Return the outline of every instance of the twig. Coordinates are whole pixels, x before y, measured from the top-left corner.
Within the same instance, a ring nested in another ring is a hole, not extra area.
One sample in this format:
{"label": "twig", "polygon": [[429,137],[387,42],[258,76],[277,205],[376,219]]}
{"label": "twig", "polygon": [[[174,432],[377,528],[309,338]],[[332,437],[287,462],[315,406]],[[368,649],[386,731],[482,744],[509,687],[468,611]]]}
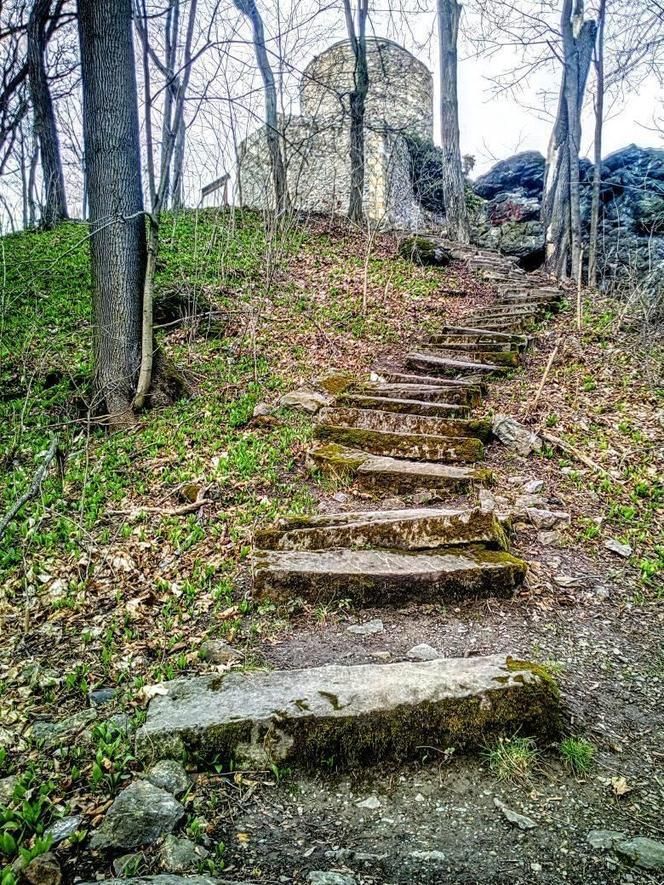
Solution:
{"label": "twig", "polygon": [[213,503],[212,499],[206,498],[205,493],[208,489],[201,489],[195,501],[189,503],[175,508],[166,508],[154,506],[144,506],[132,511],[124,510],[110,510],[106,512],[110,515],[128,515],[132,516],[144,512],[149,513],[153,513],[166,516],[177,516],[190,514],[198,511],[204,506]]}
{"label": "twig", "polygon": [[534,410],[537,406],[541,394],[554,361],[560,345],[556,344],[550,355],[541,380],[532,404],[527,411]]}
{"label": "twig", "polygon": [[584,251],[581,247],[577,285],[577,329],[580,334],[582,327],[582,284],[583,262],[583,257]]}
{"label": "twig", "polygon": [[594,471],[600,473],[613,480],[614,478],[607,470],[593,461],[573,446],[550,433],[546,431],[541,431],[539,435],[545,441],[558,448],[565,453],[568,454],[587,466]]}
{"label": "twig", "polygon": [[48,470],[49,466],[58,453],[58,440],[56,436],[52,436],[48,451],[42,463],[38,469],[29,488],[15,503],[9,510],[0,523],[0,540],[3,537],[9,524],[20,511],[26,503],[37,495]]}

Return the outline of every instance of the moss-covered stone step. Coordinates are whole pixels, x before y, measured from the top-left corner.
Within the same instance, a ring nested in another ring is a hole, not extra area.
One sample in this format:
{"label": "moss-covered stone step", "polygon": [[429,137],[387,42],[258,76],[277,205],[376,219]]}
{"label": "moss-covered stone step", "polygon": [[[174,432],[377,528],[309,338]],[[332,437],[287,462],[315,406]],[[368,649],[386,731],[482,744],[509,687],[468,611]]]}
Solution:
{"label": "moss-covered stone step", "polygon": [[256,599],[286,602],[298,597],[315,604],[325,604],[346,598],[358,606],[401,605],[411,602],[428,603],[479,597],[509,597],[522,582],[527,568],[525,563],[505,552],[478,546],[443,548],[433,553],[398,552],[383,550],[360,550],[340,549],[316,551],[255,551],[254,556],[254,595]]}
{"label": "moss-covered stone step", "polygon": [[458,374],[499,374],[505,372],[504,368],[494,363],[484,363],[458,360],[439,356],[434,353],[422,351],[416,351],[406,354],[406,365],[410,368],[425,371],[437,375],[445,375],[453,377]]}
{"label": "moss-covered stone step", "polygon": [[471,340],[466,340],[470,336],[461,337],[457,337],[450,335],[431,334],[425,340],[425,345],[433,347],[441,347],[447,350],[453,351],[457,351],[474,355],[480,353],[498,353],[518,350],[518,346],[512,342],[508,341],[493,341],[487,340],[483,341]]}
{"label": "moss-covered stone step", "polygon": [[144,762],[165,758],[185,758],[202,768],[211,761],[258,768],[287,764],[302,768],[351,769],[388,761],[396,763],[421,755],[425,746],[480,750],[497,737],[518,735],[548,741],[557,736],[561,726],[559,693],[555,681],[543,667],[501,655],[386,664],[332,665],[300,670],[237,672],[164,682],[149,704],[146,721],[136,734],[136,752]]}
{"label": "moss-covered stone step", "polygon": [[472,340],[491,340],[495,341],[506,340],[512,341],[524,347],[528,345],[528,340],[527,336],[511,333],[507,333],[483,329],[482,327],[446,325],[442,327],[440,334],[447,334],[460,335],[464,337],[468,336]]}
{"label": "moss-covered stone step", "polygon": [[405,399],[376,396],[370,396],[355,394],[347,394],[340,397],[336,400],[340,405],[365,409],[374,409],[404,413],[438,417],[449,416],[466,417],[469,413],[469,406],[459,403],[455,404],[443,402],[431,402],[414,399]]}
{"label": "moss-covered stone step", "polygon": [[507,549],[507,540],[501,524],[494,514],[485,512],[478,508],[415,508],[407,510],[389,510],[318,515],[307,517],[295,516],[279,520],[275,525],[256,532],[255,545],[258,549],[281,550],[319,550],[333,548],[361,549],[380,548],[399,550],[422,550],[481,543],[495,549]]}
{"label": "moss-covered stone step", "polygon": [[325,407],[319,413],[319,422],[326,425],[369,430],[379,430],[398,433],[411,433],[436,436],[465,437],[475,437],[487,443],[491,436],[491,421],[486,419],[445,418],[370,409],[340,407]]}
{"label": "moss-covered stone step", "polygon": [[476,316],[468,317],[468,320],[488,331],[514,332],[515,333],[524,332],[533,328],[534,322],[531,317],[508,317],[502,316],[488,315],[486,316]]}
{"label": "moss-covered stone step", "polygon": [[[353,388],[353,393],[358,395],[390,399],[403,399],[449,404],[473,405],[480,398],[474,387],[461,387],[457,388],[431,383],[422,384],[413,383],[369,382]],[[411,378],[417,376],[406,376]]]}
{"label": "moss-covered stone step", "polygon": [[[468,352],[462,355],[467,356],[468,362],[473,362],[485,365],[489,364],[506,367],[515,367],[519,365],[520,361],[520,356],[519,352],[515,350],[501,351],[483,351]],[[430,345],[426,353],[431,353],[444,358],[455,359],[461,355],[459,351],[444,345],[440,345],[434,346]]]}
{"label": "moss-covered stone step", "polygon": [[343,427],[319,423],[314,430],[314,436],[320,440],[338,443],[343,446],[368,452],[372,454],[383,455],[391,457],[430,461],[444,461],[452,463],[470,463],[482,460],[484,451],[482,442],[476,438],[468,437],[464,438],[412,433],[406,433],[350,427]]}
{"label": "moss-covered stone step", "polygon": [[459,466],[378,456],[332,443],[313,447],[308,453],[309,463],[328,477],[341,478],[353,476],[361,486],[371,489],[388,490],[392,492],[412,492],[420,490],[439,490],[464,492],[476,485],[491,484],[493,477],[488,468]]}

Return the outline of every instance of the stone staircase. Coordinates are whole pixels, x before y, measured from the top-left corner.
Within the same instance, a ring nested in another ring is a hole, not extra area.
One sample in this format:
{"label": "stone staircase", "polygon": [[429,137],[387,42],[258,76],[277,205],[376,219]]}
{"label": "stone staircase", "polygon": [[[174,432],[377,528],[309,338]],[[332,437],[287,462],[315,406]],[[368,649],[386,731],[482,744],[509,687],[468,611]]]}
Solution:
{"label": "stone staircase", "polygon": [[[289,671],[240,673],[167,683],[153,700],[136,742],[141,755],[166,756],[183,752],[200,761],[219,754],[251,765],[268,765],[288,760],[311,766],[332,758],[336,766],[405,758],[422,745],[482,747],[492,735],[515,734],[548,738],[559,725],[559,701],[555,685],[542,668],[506,655],[390,664],[336,665]],[[518,365],[533,326],[559,307],[562,295],[542,274],[525,274],[510,259],[470,249],[456,250],[467,266],[501,293],[490,307],[475,309],[457,326],[445,325],[404,356],[402,364],[376,367],[370,379],[334,378],[335,402],[319,412],[309,463],[326,475],[351,477],[358,486],[370,490],[375,500],[434,489],[437,498],[460,493],[470,496],[492,476],[480,463],[491,436],[491,423],[471,416],[490,383]],[[284,603],[300,598],[314,605],[350,600],[356,608],[439,602],[480,597],[509,597],[523,583],[527,564],[509,553],[506,531],[494,514],[484,512],[470,500],[467,506],[384,508],[285,519],[256,533],[253,568],[255,599]]]}

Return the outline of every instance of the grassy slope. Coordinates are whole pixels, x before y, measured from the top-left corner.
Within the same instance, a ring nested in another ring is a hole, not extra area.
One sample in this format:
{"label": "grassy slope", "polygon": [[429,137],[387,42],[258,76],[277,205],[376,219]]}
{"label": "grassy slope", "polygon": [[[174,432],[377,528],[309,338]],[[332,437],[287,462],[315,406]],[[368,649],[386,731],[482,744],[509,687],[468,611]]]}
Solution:
{"label": "grassy slope", "polygon": [[[394,240],[378,236],[368,256],[365,238],[318,223],[277,238],[266,237],[259,217],[204,212],[184,214],[166,224],[157,289],[162,304],[177,296],[194,315],[208,302],[216,309],[212,323],[172,325],[160,333],[164,348],[192,382],[194,394],[171,406],[145,413],[139,431],[109,437],[85,419],[90,369],[89,278],[85,227],[70,223],[51,233],[24,233],[0,240],[4,265],[0,338],[0,452],[3,467],[0,506],[3,511],[26,487],[53,430],[68,458],[64,486],[51,474],[38,500],[30,502],[0,545],[0,619],[9,638],[0,655],[0,744],[13,744],[5,755],[0,748],[0,775],[35,765],[40,753],[24,727],[36,718],[59,717],[88,707],[87,688],[104,685],[119,688],[115,707],[142,706],[136,694],[143,684],[204,668],[197,651],[205,637],[223,637],[249,646],[286,627],[288,613],[253,609],[243,560],[248,553],[255,524],[287,511],[311,511],[329,490],[308,476],[303,463],[311,423],[286,412],[265,423],[250,422],[255,404],[314,379],[328,367],[366,369],[380,352],[395,350],[416,333],[452,318],[483,294],[459,272],[418,269],[397,258]],[[628,337],[620,350],[620,372],[600,316],[590,313],[582,357],[561,361],[542,399],[542,420],[582,445],[591,433],[598,441],[597,459],[622,471],[620,484],[603,485],[577,472],[564,481],[584,487],[584,543],[599,544],[589,520],[600,511],[606,520],[603,530],[635,543],[642,566],[644,592],[651,593],[661,566],[655,514],[662,488],[653,474],[656,441],[650,437],[655,404],[639,377],[640,364]],[[89,812],[116,790],[132,764],[126,744],[104,730],[95,734],[93,748],[77,747],[58,760],[58,772],[42,755],[39,779],[54,776],[54,792]],[[545,347],[502,388],[498,403],[517,415],[534,393],[546,356]],[[170,516],[157,511],[182,505],[188,484],[207,486],[214,503],[197,514]],[[574,410],[606,416],[606,401],[619,402],[616,421],[590,420],[588,432],[574,427]],[[47,800],[37,826],[21,823],[25,844],[55,811]],[[611,453],[631,440],[627,469]],[[602,387],[603,401],[589,401],[592,385]],[[648,430],[639,427],[647,399]],[[560,331],[571,333],[571,322],[563,317]]]}

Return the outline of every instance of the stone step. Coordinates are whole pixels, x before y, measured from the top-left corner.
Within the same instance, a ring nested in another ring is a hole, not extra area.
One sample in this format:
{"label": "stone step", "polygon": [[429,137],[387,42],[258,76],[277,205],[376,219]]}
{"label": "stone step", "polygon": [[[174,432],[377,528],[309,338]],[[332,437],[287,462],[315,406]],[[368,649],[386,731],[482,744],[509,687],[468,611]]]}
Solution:
{"label": "stone step", "polygon": [[[509,341],[500,341],[496,342],[488,341],[483,341],[465,340],[461,336],[457,338],[450,335],[443,335],[433,334],[426,338],[424,343],[429,346],[436,347],[440,347],[449,350],[471,353],[499,353],[517,350],[517,345]],[[466,339],[470,336],[465,336]]]}
{"label": "stone step", "polygon": [[[474,392],[473,388],[441,386],[437,383],[414,383],[370,382],[357,388],[358,394],[374,397],[415,400],[448,404],[475,405],[479,400],[479,394]],[[417,376],[406,376],[412,378]]]}
{"label": "stone step", "polygon": [[406,365],[410,368],[417,369],[437,374],[452,376],[465,373],[490,374],[498,374],[505,372],[503,368],[495,363],[489,364],[452,359],[438,356],[434,353],[418,352],[412,352],[406,355]]}
{"label": "stone step", "polygon": [[507,549],[506,536],[495,514],[485,512],[480,509],[438,508],[414,508],[407,510],[390,510],[329,514],[306,517],[297,516],[281,519],[273,526],[258,531],[255,536],[255,546],[260,549],[279,550],[319,550],[333,548],[364,549],[379,547],[392,550],[422,550],[470,544],[484,544],[495,549]]}
{"label": "stone step", "polygon": [[359,550],[340,549],[317,551],[254,551],[254,598],[260,601],[288,602],[298,597],[314,604],[327,604],[334,601],[347,600],[358,606],[403,605],[410,602],[433,603],[479,597],[509,597],[522,582],[528,568],[524,562],[503,551],[494,551],[479,545],[460,548],[442,548],[433,553],[412,553],[381,550]]}
{"label": "stone step", "polygon": [[146,721],[136,733],[136,748],[139,759],[184,758],[202,768],[215,759],[225,765],[263,769],[286,764],[307,768],[357,769],[389,760],[393,764],[421,755],[426,747],[480,750],[499,737],[518,735],[548,741],[557,737],[562,723],[557,685],[542,667],[501,655],[427,661],[347,666],[335,665],[287,671],[232,672],[162,683],[149,705]]}
{"label": "stone step", "polygon": [[469,405],[422,401],[415,399],[403,399],[380,396],[367,396],[355,394],[347,394],[336,399],[340,405],[365,409],[374,409],[437,417],[450,416],[466,417],[470,411]]}
{"label": "stone step", "polygon": [[325,407],[318,414],[319,424],[336,427],[386,431],[392,433],[406,433],[445,437],[475,437],[487,443],[491,436],[491,420],[478,419],[444,418],[377,410],[345,407]]}
{"label": "stone step", "polygon": [[525,316],[545,313],[547,308],[532,304],[527,304],[507,305],[497,302],[489,306],[477,309],[471,314],[475,317],[489,315],[496,316],[500,315],[509,316]]}
{"label": "stone step", "polygon": [[[468,352],[466,355],[469,359],[480,364],[491,364],[506,367],[515,367],[519,365],[520,361],[520,356],[518,351],[483,351]],[[459,358],[460,354],[458,350],[448,348],[448,345],[430,345],[427,352],[442,357],[453,359]]]}
{"label": "stone step", "polygon": [[486,392],[486,387],[484,383],[462,377],[452,379],[439,376],[428,376],[421,373],[405,373],[402,369],[401,371],[391,370],[385,370],[380,372],[380,376],[387,382],[394,383],[432,384],[436,386],[440,386],[452,390],[460,389],[479,394]]}
{"label": "stone step", "polygon": [[441,334],[455,334],[472,336],[476,340],[482,340],[488,338],[495,341],[504,340],[509,340],[527,347],[528,340],[527,336],[517,334],[497,332],[475,327],[461,326],[444,325],[441,330]]}
{"label": "stone step", "polygon": [[470,463],[482,460],[484,452],[482,442],[475,438],[457,438],[425,434],[395,432],[329,425],[320,423],[314,428],[314,437],[320,440],[338,443],[343,446],[378,455],[415,460],[436,461],[446,461],[452,463]]}
{"label": "stone step", "polygon": [[532,290],[510,290],[504,291],[501,295],[501,300],[506,301],[519,303],[523,302],[527,303],[531,302],[549,304],[558,304],[562,299],[561,293],[549,293],[534,289]]}
{"label": "stone step", "polygon": [[493,478],[491,471],[486,468],[460,466],[371,455],[370,453],[352,449],[332,443],[315,447],[308,452],[308,461],[328,477],[343,478],[353,475],[358,484],[368,489],[407,493],[422,490],[444,490],[448,492],[466,492],[475,485],[491,484]]}
{"label": "stone step", "polygon": [[519,317],[492,316],[476,316],[468,317],[469,321],[473,321],[475,325],[483,327],[487,331],[504,331],[522,332],[533,327],[534,323],[532,318]]}

